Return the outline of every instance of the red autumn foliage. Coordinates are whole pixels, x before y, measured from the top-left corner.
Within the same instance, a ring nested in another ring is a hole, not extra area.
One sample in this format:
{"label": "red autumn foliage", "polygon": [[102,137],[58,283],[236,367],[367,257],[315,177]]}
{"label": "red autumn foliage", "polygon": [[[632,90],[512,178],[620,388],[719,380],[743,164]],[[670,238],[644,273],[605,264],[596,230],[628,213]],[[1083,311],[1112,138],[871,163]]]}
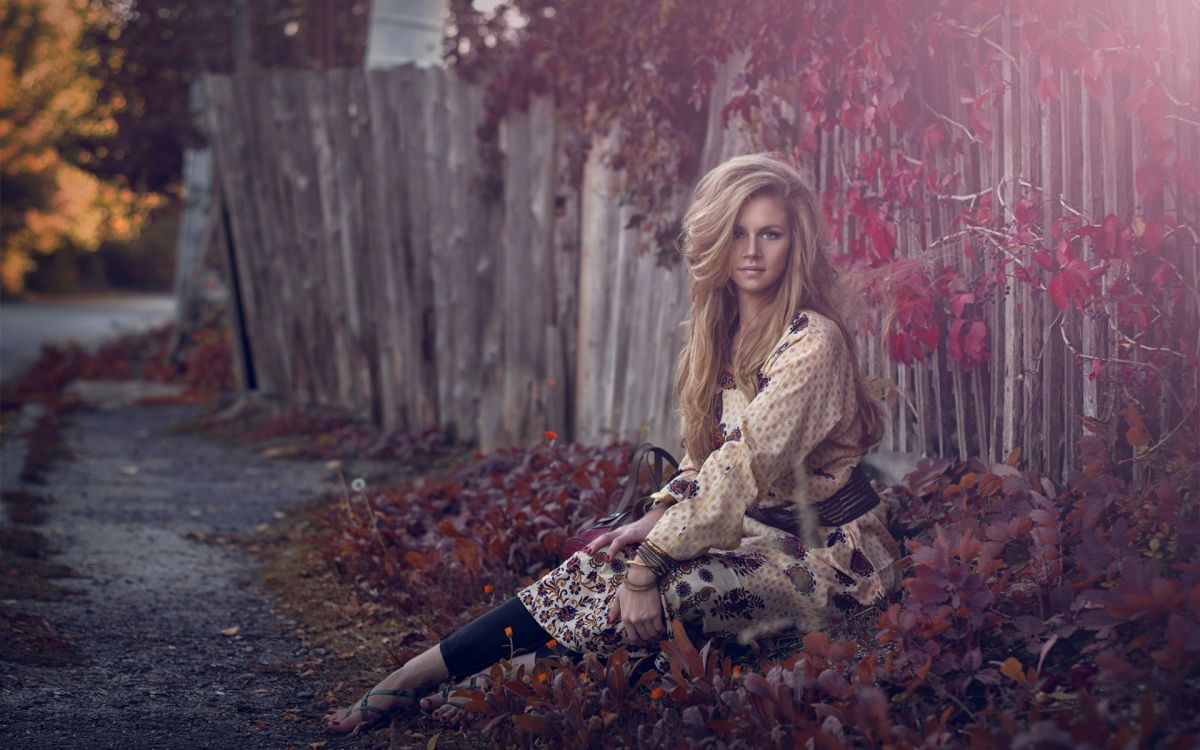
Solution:
{"label": "red autumn foliage", "polygon": [[[636,221],[647,243],[675,237],[671,186],[695,183],[702,117],[721,63],[743,44],[749,57],[722,106],[723,123],[741,121],[758,146],[809,164],[827,138],[858,135],[857,158],[821,170],[823,206],[845,267],[871,270],[879,285],[866,294],[892,307],[882,332],[893,360],[910,364],[942,345],[958,366],[988,368],[993,347],[985,310],[1018,288],[1048,301],[1078,366],[1073,375],[1102,379],[1113,399],[1111,421],[1085,417],[1078,462],[1063,488],[1012,463],[929,463],[894,490],[898,520],[910,529],[903,597],[877,616],[873,648],[841,660],[815,639],[791,663],[767,665],[738,678],[714,651],[699,652],[676,633],[668,675],[640,678],[665,691],[660,702],[626,688],[634,673],[628,662],[560,666],[545,689],[513,678],[468,706],[497,743],[521,746],[890,746],[1189,747],[1200,741],[1200,722],[1187,701],[1200,690],[1200,575],[1196,566],[1196,395],[1175,390],[1200,363],[1195,283],[1197,167],[1180,142],[1191,137],[1200,103],[1200,79],[1180,69],[1167,21],[1178,8],[1132,9],[1133,3],[883,0],[715,3],[555,0],[513,3],[523,17],[519,29],[454,0],[448,56],[466,76],[493,70],[487,103],[495,125],[508,107],[523,107],[531,93],[551,92],[563,118],[579,131],[600,136],[621,122],[612,167],[624,170],[624,197],[638,205]],[[1136,125],[1130,167],[1134,200],[1093,216],[1017,173],[997,185],[963,185],[960,175],[932,166],[990,159],[1006,99],[1057,113],[1073,76],[1081,81],[1092,108]],[[939,208],[954,217],[914,260],[902,257],[897,248],[912,219]],[[920,76],[934,67],[948,72],[963,115],[958,122],[932,105]],[[1085,319],[1104,330],[1109,346],[1101,351],[1078,350],[1066,333]],[[1021,92],[1008,64],[1018,58],[1034,91]],[[1159,423],[1156,414],[1168,403],[1184,420]],[[1118,445],[1139,463],[1112,457]]]}
{"label": "red autumn foliage", "polygon": [[136,379],[184,384],[187,390],[178,400],[193,402],[204,401],[233,389],[232,359],[228,334],[215,320],[210,320],[187,335],[176,357],[172,357],[170,350],[174,329],[169,323],[145,332],[124,334],[100,345],[94,353],[73,342],[44,346],[39,357],[13,385],[4,387],[3,401],[6,409],[24,403],[57,404],[62,400],[64,390],[76,379],[103,380],[123,380]]}
{"label": "red autumn foliage", "polygon": [[59,429],[62,415],[83,406],[77,399],[65,394],[67,387],[76,379],[121,380],[136,378],[155,381],[183,383],[187,388],[180,396],[164,400],[182,402],[205,402],[233,387],[232,362],[227,333],[211,318],[184,338],[177,357],[169,356],[173,329],[169,324],[146,332],[125,334],[100,345],[94,353],[72,342],[44,346],[38,359],[13,383],[5,383],[0,396],[0,408],[7,410],[18,408],[25,404],[35,404],[45,409],[31,430],[22,475],[23,481],[42,482],[44,473],[54,460],[66,454]]}
{"label": "red autumn foliage", "polygon": [[[711,3],[561,0],[516,0],[513,13],[481,14],[469,0],[451,0],[447,58],[464,76],[488,79],[486,138],[494,138],[505,110],[524,107],[532,93],[551,93],[567,131],[606,137],[617,122],[612,166],[622,170],[622,197],[637,206],[634,222],[646,243],[669,255],[678,229],[674,186],[695,184],[706,123],[697,113],[713,98],[719,68],[741,47],[747,56],[720,108],[725,125],[739,120],[756,148],[776,151],[820,175],[824,210],[844,267],[876,271],[879,286],[866,293],[892,310],[882,333],[892,360],[908,364],[930,357],[939,345],[957,366],[988,368],[1002,331],[991,330],[986,317],[1006,295],[1027,291],[1063,314],[1054,323],[1076,365],[1065,377],[1093,377],[1119,414],[1128,400],[1165,415],[1154,431],[1166,433],[1197,405],[1171,388],[1200,366],[1194,257],[1200,249],[1195,208],[1200,189],[1194,146],[1200,82],[1173,41],[1171,21],[1194,19],[1194,11],[1180,4],[1142,8],[1135,2],[875,0]],[[1004,124],[1006,103],[1050,117],[1051,138],[1067,119],[1063,87],[1081,79],[1095,124],[1133,134],[1112,153],[1098,153],[1104,139],[1093,132],[1093,153],[1067,152],[1062,158],[1102,163],[1120,159],[1116,179],[1133,183],[1124,199],[1105,189],[1103,216],[1066,202],[1067,187],[1051,186],[1037,165],[997,178],[998,184],[970,184],[962,166],[992,160],[996,126]],[[1088,319],[1106,342],[1094,347],[1068,339]],[[858,136],[855,158],[843,159],[823,147],[850,135]],[[938,213],[955,217],[939,237],[923,230]],[[586,157],[588,137],[579,137],[567,147],[577,163]],[[963,104],[961,116],[940,104],[948,95]],[[909,251],[897,250],[907,234]]]}
{"label": "red autumn foliage", "polygon": [[575,531],[604,515],[625,471],[631,447],[587,448],[573,444],[543,443],[530,449],[498,451],[481,457],[451,476],[440,479],[420,478],[410,483],[356,492],[329,506],[328,519],[335,532],[316,541],[334,568],[344,575],[368,580],[378,597],[399,607],[418,607],[434,612],[444,632],[457,625],[460,612],[478,601],[478,592],[488,586],[508,594],[558,563],[562,543]]}
{"label": "red autumn foliage", "polygon": [[[825,632],[811,632],[787,658],[733,664],[729,643],[696,646],[698,634],[676,624],[672,640],[664,643],[665,672],[618,654],[606,663],[542,660],[528,674],[495,668],[492,692],[473,692],[466,706],[479,728],[500,746],[619,747],[798,746],[813,738],[821,746],[1000,747],[1048,741],[1102,747],[1131,740],[1146,746],[1189,748],[1200,738],[1200,721],[1189,700],[1200,687],[1200,567],[1194,563],[1200,540],[1195,471],[1200,441],[1194,431],[1178,441],[1158,480],[1130,483],[1118,477],[1101,440],[1085,441],[1088,464],[1062,489],[1033,470],[1016,470],[1017,454],[1001,465],[928,459],[888,493],[896,528],[906,536],[902,591],[896,602],[862,611],[876,619],[865,640],[836,642]],[[594,449],[546,443],[479,457],[451,477],[413,482],[357,494],[329,507],[330,530],[315,542],[346,581],[362,582],[382,603],[433,611],[434,636],[462,623],[464,610],[477,611],[487,586],[502,599],[555,563],[562,540],[605,512],[619,485],[627,448]]]}

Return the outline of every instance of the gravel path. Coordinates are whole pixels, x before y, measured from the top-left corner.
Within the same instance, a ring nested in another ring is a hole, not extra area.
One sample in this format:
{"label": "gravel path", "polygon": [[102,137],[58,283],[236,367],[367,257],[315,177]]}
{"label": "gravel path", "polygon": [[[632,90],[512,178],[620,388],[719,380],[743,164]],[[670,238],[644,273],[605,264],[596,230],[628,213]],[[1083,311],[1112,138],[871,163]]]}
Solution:
{"label": "gravel path", "polygon": [[[55,464],[44,487],[30,488],[54,497],[45,522],[36,527],[59,552],[53,559],[72,568],[78,576],[58,581],[72,593],[63,598],[42,601],[9,599],[0,602],[0,612],[37,614],[47,619],[77,652],[66,666],[34,666],[7,661],[0,644],[0,748],[305,748],[328,739],[328,749],[354,743],[322,734],[319,721],[322,710],[312,699],[322,686],[300,680],[294,667],[307,653],[258,584],[254,559],[237,549],[186,539],[188,532],[253,533],[254,526],[329,489],[323,464],[262,459],[249,451],[170,431],[170,426],[195,412],[189,407],[154,406],[72,414],[64,437],[76,457]],[[24,448],[20,437],[5,436],[1,479],[5,490],[22,487],[17,477]]]}

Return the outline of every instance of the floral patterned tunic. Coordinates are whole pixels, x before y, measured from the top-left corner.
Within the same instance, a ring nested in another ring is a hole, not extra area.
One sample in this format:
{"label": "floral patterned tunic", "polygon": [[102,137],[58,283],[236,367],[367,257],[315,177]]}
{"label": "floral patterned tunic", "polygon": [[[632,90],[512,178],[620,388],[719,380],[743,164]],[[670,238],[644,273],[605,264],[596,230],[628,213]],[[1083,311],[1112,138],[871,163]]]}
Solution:
{"label": "floral patterned tunic", "polygon": [[[856,416],[856,395],[848,351],[836,322],[811,310],[800,310],[759,373],[757,394],[749,400],[724,377],[719,402],[720,444],[698,468],[685,454],[680,475],[663,489],[675,499],[646,539],[676,563],[658,584],[668,622],[678,618],[707,636],[745,641],[788,627],[809,631],[826,626],[836,613],[871,604],[896,586],[893,562],[900,557],[899,547],[885,527],[885,504],[840,527],[817,526],[820,545],[806,546],[799,538],[744,515],[750,508],[795,505],[823,500],[842,487],[861,458],[863,426]],[[633,545],[606,563],[603,549],[590,556],[583,550],[516,594],[538,623],[566,648],[603,657],[622,645],[635,657],[652,651],[625,639],[622,624],[607,625],[607,610],[639,545]]]}

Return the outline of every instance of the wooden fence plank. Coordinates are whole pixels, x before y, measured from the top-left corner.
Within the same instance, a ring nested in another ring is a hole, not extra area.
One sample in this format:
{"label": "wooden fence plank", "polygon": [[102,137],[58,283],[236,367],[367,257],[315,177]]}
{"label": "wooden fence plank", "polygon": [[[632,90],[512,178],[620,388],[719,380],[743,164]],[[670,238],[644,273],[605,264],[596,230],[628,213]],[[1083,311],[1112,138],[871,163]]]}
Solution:
{"label": "wooden fence plank", "polygon": [[614,174],[603,165],[603,159],[615,140],[615,132],[593,144],[584,166],[580,192],[579,290],[578,294],[579,316],[577,328],[577,353],[575,365],[575,434],[579,439],[591,443],[603,442],[607,438],[602,431],[604,420],[601,400],[605,382],[602,377],[607,324],[612,297],[609,291],[613,278],[610,268],[617,233],[613,228],[618,222],[616,201],[613,195]]}

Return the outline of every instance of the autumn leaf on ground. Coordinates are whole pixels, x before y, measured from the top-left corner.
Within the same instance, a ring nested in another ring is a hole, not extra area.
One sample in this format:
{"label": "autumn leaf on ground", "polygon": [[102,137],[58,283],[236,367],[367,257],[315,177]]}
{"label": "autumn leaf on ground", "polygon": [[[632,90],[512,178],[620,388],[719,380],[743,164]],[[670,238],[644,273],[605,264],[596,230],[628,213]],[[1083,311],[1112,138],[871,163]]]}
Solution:
{"label": "autumn leaf on ground", "polygon": [[225,636],[230,637],[234,636],[238,634],[240,630],[240,626],[234,626],[220,630],[220,633]]}
{"label": "autumn leaf on ground", "polygon": [[1019,683],[1025,684],[1026,680],[1025,675],[1021,663],[1014,657],[1008,657],[1000,666],[1001,673]]}

